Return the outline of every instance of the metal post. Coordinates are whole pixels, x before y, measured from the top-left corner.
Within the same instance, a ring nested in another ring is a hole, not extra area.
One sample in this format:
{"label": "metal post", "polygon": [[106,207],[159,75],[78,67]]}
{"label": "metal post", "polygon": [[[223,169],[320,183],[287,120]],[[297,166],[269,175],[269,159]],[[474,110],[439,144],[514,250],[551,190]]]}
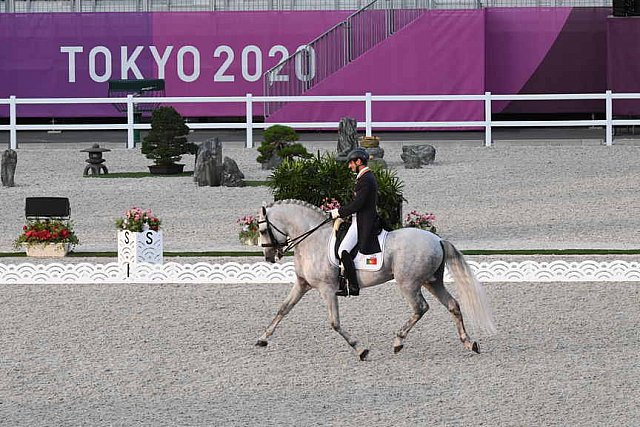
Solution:
{"label": "metal post", "polygon": [[491,147],[493,143],[492,138],[492,130],[491,123],[492,115],[491,92],[485,92],[485,98],[484,102],[485,112],[485,147]]}
{"label": "metal post", "polygon": [[394,34],[395,30],[394,23],[394,11],[393,4],[391,0],[386,0],[385,12],[386,28],[386,36],[388,37],[393,34]]}
{"label": "metal post", "polygon": [[16,104],[16,97],[12,95],[9,101],[9,109],[10,123],[9,121],[10,129],[10,143],[9,148],[13,149],[17,149],[17,131],[16,127],[17,123]]}
{"label": "metal post", "polygon": [[133,95],[128,93],[127,98],[127,148],[131,149],[135,148],[134,125],[134,112]]}
{"label": "metal post", "polygon": [[252,94],[248,93],[246,96],[246,148],[253,148],[253,121],[252,114],[253,116],[252,109]]}
{"label": "metal post", "polygon": [[613,127],[612,96],[612,90],[607,90],[605,95],[606,113],[605,141],[606,146],[611,146],[613,143]]}
{"label": "metal post", "polygon": [[372,136],[372,95],[369,91],[365,95],[365,135],[368,137]]}
{"label": "metal post", "polygon": [[346,53],[346,60],[345,64],[351,62],[353,53],[352,32],[352,26],[351,21],[352,20],[348,19],[344,22],[346,22],[346,34],[345,39],[346,47],[345,51]]}

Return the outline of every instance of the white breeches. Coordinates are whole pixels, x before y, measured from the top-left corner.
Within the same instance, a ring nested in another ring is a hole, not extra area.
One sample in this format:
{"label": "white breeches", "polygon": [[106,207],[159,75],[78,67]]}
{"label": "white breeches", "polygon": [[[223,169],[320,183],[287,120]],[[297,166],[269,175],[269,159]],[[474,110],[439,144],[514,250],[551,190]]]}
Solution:
{"label": "white breeches", "polygon": [[339,247],[338,254],[340,257],[343,251],[345,250],[349,252],[355,247],[358,241],[357,224],[356,215],[353,215],[351,224],[346,234]]}

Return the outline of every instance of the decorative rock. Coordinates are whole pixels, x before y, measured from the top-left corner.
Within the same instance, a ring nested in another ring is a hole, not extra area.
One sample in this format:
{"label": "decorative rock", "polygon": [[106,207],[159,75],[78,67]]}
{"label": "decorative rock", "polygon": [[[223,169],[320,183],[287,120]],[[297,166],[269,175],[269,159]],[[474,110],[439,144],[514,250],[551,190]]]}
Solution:
{"label": "decorative rock", "polygon": [[379,165],[381,168],[388,169],[388,167],[387,163],[384,159],[380,158],[370,158],[368,164],[370,166],[375,165]]}
{"label": "decorative rock", "polygon": [[10,149],[4,151],[0,164],[0,175],[1,181],[3,186],[8,187],[15,187],[14,179],[17,160],[17,151]]}
{"label": "decorative rock", "polygon": [[194,170],[194,181],[200,186],[217,186],[240,187],[244,186],[244,174],[242,173],[234,160],[228,157],[224,157],[224,163],[222,160],[222,143],[217,137],[212,140],[208,140],[201,144],[198,148]]}
{"label": "decorative rock", "polygon": [[412,169],[419,168],[423,165],[431,164],[435,159],[436,150],[434,146],[424,144],[426,145],[406,145],[402,147],[403,151],[401,157],[405,165],[405,169]]}
{"label": "decorative rock", "polygon": [[358,147],[357,122],[354,118],[344,117],[339,122],[338,132],[337,153],[337,158],[340,160],[345,160],[350,151]]}
{"label": "decorative rock", "polygon": [[381,147],[373,147],[369,148],[365,148],[370,157],[370,159],[382,159],[384,156],[384,149]]}
{"label": "decorative rock", "polygon": [[235,160],[225,156],[223,164],[222,185],[230,187],[244,187],[245,185],[244,179],[245,177],[243,173],[240,170]]}
{"label": "decorative rock", "polygon": [[194,171],[194,181],[200,186],[220,186],[222,182],[223,169],[222,160],[222,143],[217,137],[212,140],[208,140],[204,142],[198,147]]}
{"label": "decorative rock", "polygon": [[279,166],[282,162],[282,158],[276,154],[273,154],[271,158],[266,162],[261,163],[261,166],[262,170],[270,170],[274,169]]}

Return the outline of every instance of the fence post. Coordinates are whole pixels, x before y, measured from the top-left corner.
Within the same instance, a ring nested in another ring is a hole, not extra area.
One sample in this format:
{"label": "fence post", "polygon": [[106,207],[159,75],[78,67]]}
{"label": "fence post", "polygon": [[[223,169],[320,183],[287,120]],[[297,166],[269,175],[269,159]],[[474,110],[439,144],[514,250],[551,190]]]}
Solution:
{"label": "fence post", "polygon": [[127,98],[127,148],[131,149],[135,148],[134,127],[134,112],[133,95],[128,93]]}
{"label": "fence post", "polygon": [[369,91],[365,95],[365,135],[369,137],[372,136],[372,95]]}
{"label": "fence post", "polygon": [[491,92],[485,92],[484,106],[485,114],[485,146],[488,147],[492,146],[493,143],[492,138],[492,129],[491,125],[492,113]]}
{"label": "fence post", "polygon": [[16,129],[17,120],[16,96],[11,95],[9,102],[9,116],[10,134],[9,149],[17,149],[17,127]]}
{"label": "fence post", "polygon": [[247,92],[246,97],[246,143],[245,148],[253,148],[253,121],[252,114],[253,116],[252,109],[252,94]]}
{"label": "fence post", "polygon": [[613,123],[612,100],[612,91],[607,89],[605,95],[606,115],[605,138],[605,144],[610,147],[613,143]]}

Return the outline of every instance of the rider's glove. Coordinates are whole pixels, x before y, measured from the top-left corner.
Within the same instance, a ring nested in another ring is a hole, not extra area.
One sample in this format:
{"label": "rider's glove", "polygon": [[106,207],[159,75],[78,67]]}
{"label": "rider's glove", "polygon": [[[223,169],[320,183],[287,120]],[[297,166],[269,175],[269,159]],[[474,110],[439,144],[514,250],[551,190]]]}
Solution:
{"label": "rider's glove", "polygon": [[338,210],[339,209],[334,209],[330,211],[331,217],[332,219],[336,219],[340,217]]}

